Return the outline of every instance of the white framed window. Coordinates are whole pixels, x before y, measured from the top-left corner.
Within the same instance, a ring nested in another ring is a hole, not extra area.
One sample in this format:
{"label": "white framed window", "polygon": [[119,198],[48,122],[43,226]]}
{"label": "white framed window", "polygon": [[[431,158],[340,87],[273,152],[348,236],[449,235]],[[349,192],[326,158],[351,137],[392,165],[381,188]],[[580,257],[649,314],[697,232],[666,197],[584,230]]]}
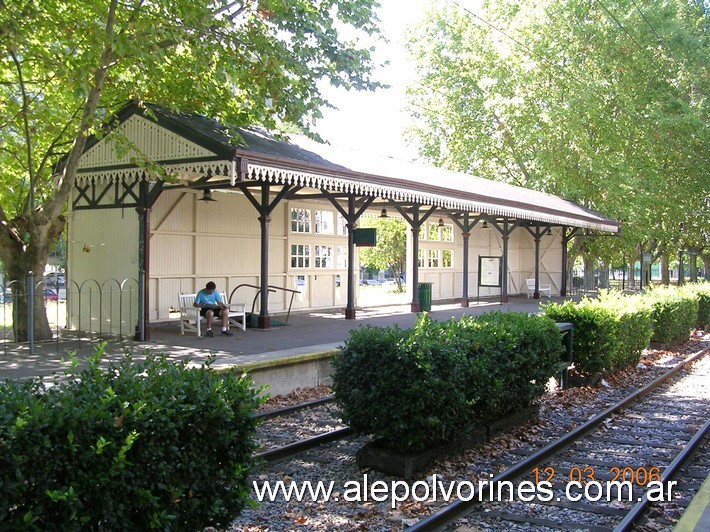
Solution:
{"label": "white framed window", "polygon": [[347,223],[346,219],[342,216],[343,215],[339,213],[337,214],[337,218],[336,231],[337,235],[343,236],[348,234]]}
{"label": "white framed window", "polygon": [[427,266],[431,268],[439,268],[439,249],[427,249]]}
{"label": "white framed window", "polygon": [[418,252],[418,265],[421,269],[422,268],[425,266],[425,262],[424,255],[425,257],[424,250],[420,249],[419,249]]}
{"label": "white framed window", "polygon": [[302,244],[291,244],[291,268],[310,268],[310,246]]}
{"label": "white framed window", "polygon": [[315,211],[315,233],[320,234],[325,234],[332,235],[334,232],[334,226],[333,222],[334,218],[332,211]]}
{"label": "white framed window", "polygon": [[348,246],[337,246],[336,251],[336,267],[339,269],[346,269],[348,266]]}
{"label": "white framed window", "polygon": [[332,268],[333,264],[333,246],[315,245],[315,268]]}
{"label": "white framed window", "polygon": [[438,229],[440,229],[440,237],[441,241],[446,242],[454,242],[454,233],[452,224],[446,224]]}
{"label": "white framed window", "polygon": [[452,250],[448,249],[443,249],[441,253],[441,266],[444,268],[453,268],[453,254]]}
{"label": "white framed window", "polygon": [[311,212],[309,209],[291,208],[291,231],[295,233],[311,233]]}
{"label": "white framed window", "polygon": [[437,223],[436,223],[431,222],[427,224],[428,234],[428,240],[433,241],[439,241],[440,239],[439,227]]}

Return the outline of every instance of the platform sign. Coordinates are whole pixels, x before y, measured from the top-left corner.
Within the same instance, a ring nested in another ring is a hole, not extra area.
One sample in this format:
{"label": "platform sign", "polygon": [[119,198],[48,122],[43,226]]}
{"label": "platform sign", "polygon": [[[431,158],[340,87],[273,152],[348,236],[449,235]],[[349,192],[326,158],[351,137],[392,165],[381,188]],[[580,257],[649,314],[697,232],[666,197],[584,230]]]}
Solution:
{"label": "platform sign", "polygon": [[500,287],[501,283],[502,257],[498,256],[479,256],[479,272],[478,285],[482,287]]}

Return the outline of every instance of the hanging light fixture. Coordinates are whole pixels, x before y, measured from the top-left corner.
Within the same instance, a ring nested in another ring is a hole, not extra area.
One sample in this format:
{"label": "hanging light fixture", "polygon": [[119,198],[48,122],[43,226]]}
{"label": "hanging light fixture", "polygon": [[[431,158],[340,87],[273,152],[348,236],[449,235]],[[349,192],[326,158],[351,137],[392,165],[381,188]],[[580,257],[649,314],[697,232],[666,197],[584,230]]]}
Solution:
{"label": "hanging light fixture", "polygon": [[443,219],[444,218],[440,218],[438,222],[438,226],[440,227],[444,227],[445,225]]}
{"label": "hanging light fixture", "polygon": [[482,224],[482,229],[487,229],[489,228],[488,224],[486,220],[484,220]]}
{"label": "hanging light fixture", "polygon": [[382,208],[381,212],[379,217],[382,218],[388,218],[388,214],[386,208]]}
{"label": "hanging light fixture", "polygon": [[548,236],[552,236],[553,234],[552,229],[550,228],[548,228],[547,233]]}
{"label": "hanging light fixture", "polygon": [[198,199],[198,201],[211,202],[215,202],[218,200],[213,199],[211,194],[211,190],[208,188],[204,189],[203,190],[203,194],[202,198]]}

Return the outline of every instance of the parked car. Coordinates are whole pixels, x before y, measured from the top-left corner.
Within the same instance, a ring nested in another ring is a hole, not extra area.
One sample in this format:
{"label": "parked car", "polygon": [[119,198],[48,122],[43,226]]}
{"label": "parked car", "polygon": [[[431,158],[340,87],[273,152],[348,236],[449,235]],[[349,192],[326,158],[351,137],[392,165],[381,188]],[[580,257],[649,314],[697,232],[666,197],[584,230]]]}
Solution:
{"label": "parked car", "polygon": [[4,293],[0,293],[0,303],[12,303],[13,299],[13,295],[11,289],[7,288]]}
{"label": "parked car", "polygon": [[56,292],[51,289],[45,287],[44,292],[44,300],[47,301],[56,301],[58,300],[58,296]]}

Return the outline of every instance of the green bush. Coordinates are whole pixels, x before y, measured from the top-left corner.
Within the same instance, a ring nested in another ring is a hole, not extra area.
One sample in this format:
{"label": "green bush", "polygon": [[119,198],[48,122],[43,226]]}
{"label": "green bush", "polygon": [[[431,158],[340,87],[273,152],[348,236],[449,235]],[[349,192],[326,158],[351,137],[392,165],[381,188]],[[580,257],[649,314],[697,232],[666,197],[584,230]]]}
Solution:
{"label": "green bush", "polygon": [[450,322],[450,326],[455,328],[458,338],[463,339],[468,349],[467,355],[470,365],[469,388],[476,391],[473,398],[476,402],[475,419],[484,422],[490,421],[532,404],[535,399],[544,393],[545,387],[550,377],[556,374],[563,350],[560,333],[553,320],[516,312],[493,312],[476,317],[465,317],[457,322]]}
{"label": "green bush", "polygon": [[574,373],[584,376],[596,375],[613,367],[619,325],[613,313],[610,309],[594,304],[590,299],[584,299],[580,302],[566,301],[561,304],[552,303],[543,306],[543,314],[556,322],[570,322],[574,324],[573,337]]}
{"label": "green bush", "polygon": [[615,371],[629,366],[636,365],[640,360],[643,350],[648,347],[652,332],[651,308],[646,299],[638,296],[625,296],[618,290],[600,291],[598,300],[593,300],[593,304],[597,305],[611,311],[616,324],[614,329],[615,339],[615,345],[611,359],[611,369]]}
{"label": "green bush", "polygon": [[690,331],[695,327],[698,316],[698,298],[687,290],[680,290],[675,287],[657,287],[648,291],[645,295],[652,309],[653,323],[653,331],[652,342],[667,344],[688,340]]}
{"label": "green bush", "polygon": [[684,289],[695,297],[698,303],[698,314],[696,324],[698,328],[707,330],[710,326],[710,283],[704,282],[701,283],[685,285]]}
{"label": "green bush", "polygon": [[553,322],[544,318],[515,313],[496,313],[477,317],[438,323],[423,315],[413,329],[362,327],[351,332],[340,354],[333,359],[335,395],[345,420],[353,428],[376,435],[393,446],[409,450],[421,449],[463,436],[474,422],[493,419],[529,404],[542,393],[547,380],[555,374],[562,350],[560,334]]}
{"label": "green bush", "polygon": [[107,530],[196,529],[211,525],[227,525],[248,503],[246,479],[253,462],[255,420],[251,414],[261,402],[249,379],[217,375],[209,369],[209,363],[199,368],[188,368],[185,363],[168,362],[163,356],[147,355],[145,362],[134,362],[128,354],[123,362],[102,370],[98,367],[104,350],[101,345],[88,363],[88,368],[46,388],[38,381],[0,383],[0,529],[102,529]]}
{"label": "green bush", "polygon": [[637,364],[643,351],[647,347],[652,333],[651,320],[651,308],[645,298],[624,296],[620,291],[600,291],[598,299],[583,298],[580,302],[567,301],[561,304],[549,304],[543,307],[544,314],[557,322],[570,322],[574,324],[573,341],[574,373],[583,376],[597,375],[607,371],[615,371],[631,365]]}

